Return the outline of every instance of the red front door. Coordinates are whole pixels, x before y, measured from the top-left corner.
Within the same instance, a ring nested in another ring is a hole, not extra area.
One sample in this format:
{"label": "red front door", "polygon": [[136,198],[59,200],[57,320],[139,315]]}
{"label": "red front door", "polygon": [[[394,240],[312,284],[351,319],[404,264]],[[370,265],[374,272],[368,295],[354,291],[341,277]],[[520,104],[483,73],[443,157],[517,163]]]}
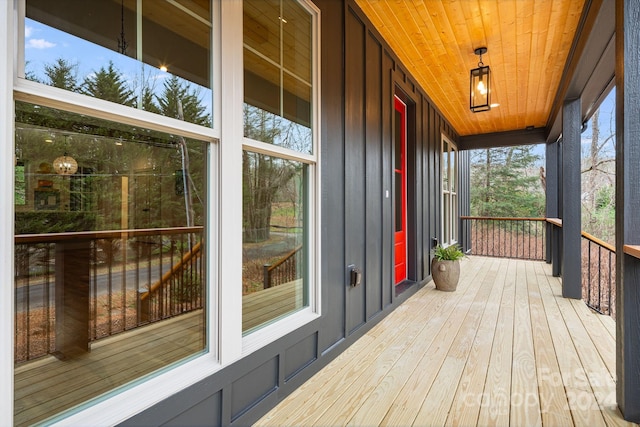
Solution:
{"label": "red front door", "polygon": [[394,247],[395,251],[395,285],[399,284],[407,278],[407,249],[406,220],[407,193],[406,166],[406,105],[396,96],[394,96],[395,113],[394,118],[394,216],[395,229],[394,238],[395,243]]}

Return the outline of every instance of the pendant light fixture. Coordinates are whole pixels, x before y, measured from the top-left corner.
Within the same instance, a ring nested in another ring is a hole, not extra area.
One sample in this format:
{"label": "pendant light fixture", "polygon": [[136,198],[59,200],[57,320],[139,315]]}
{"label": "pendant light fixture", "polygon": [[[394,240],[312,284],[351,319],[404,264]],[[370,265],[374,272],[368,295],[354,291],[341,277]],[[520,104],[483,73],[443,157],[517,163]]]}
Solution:
{"label": "pendant light fixture", "polygon": [[490,70],[489,65],[485,66],[482,60],[482,55],[486,53],[488,49],[485,47],[481,47],[474,50],[474,53],[479,56],[478,68],[472,69],[470,73],[470,108],[473,113],[491,110],[490,97]]}
{"label": "pendant light fixture", "polygon": [[71,175],[75,173],[78,169],[78,164],[76,160],[72,157],[67,155],[66,149],[68,143],[67,139],[67,135],[65,135],[65,151],[63,156],[58,157],[53,160],[53,168],[57,174],[64,175]]}

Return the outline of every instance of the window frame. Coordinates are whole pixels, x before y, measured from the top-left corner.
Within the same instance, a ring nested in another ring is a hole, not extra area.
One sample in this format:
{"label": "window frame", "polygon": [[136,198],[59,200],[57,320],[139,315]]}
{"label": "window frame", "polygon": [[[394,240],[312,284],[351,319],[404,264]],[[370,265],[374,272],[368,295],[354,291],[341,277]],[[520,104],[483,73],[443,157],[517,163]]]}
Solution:
{"label": "window frame", "polygon": [[[459,184],[458,179],[458,162],[459,154],[457,146],[445,135],[441,133],[441,160],[440,164],[441,182],[441,210],[442,226],[441,230],[442,236],[442,244],[446,246],[458,243],[458,222],[459,218],[458,189]],[[446,159],[448,165],[445,165],[445,145],[448,147]],[[445,178],[445,171],[448,173]],[[445,179],[448,184],[445,186]]]}
{"label": "window frame", "polygon": [[[309,205],[306,210],[308,217],[306,222],[309,228],[307,241],[308,247],[306,262],[309,280],[308,287],[309,305],[300,310],[289,314],[247,334],[242,337],[242,356],[245,356],[316,319],[321,316],[320,291],[320,256],[321,252],[320,231],[321,194],[320,185],[320,94],[320,11],[310,0],[296,0],[311,16],[312,26],[311,30],[312,34],[311,46],[314,50],[311,55],[312,59],[312,82],[311,122],[312,140],[311,153],[300,152],[280,146],[263,142],[242,136],[243,143],[241,148],[248,151],[303,163],[308,166],[308,173],[307,192]],[[237,322],[242,323],[242,300],[241,293],[237,292],[239,299],[239,318]],[[244,45],[240,36],[241,44],[244,50]],[[243,95],[241,104],[245,103]],[[241,276],[237,283],[241,283]],[[240,213],[243,205],[240,204]]]}
{"label": "window frame", "polygon": [[[0,221],[3,225],[2,237],[0,241],[0,249],[5,256],[0,257],[0,277],[12,282],[14,275],[14,231],[14,175],[13,160],[15,155],[13,105],[12,89],[16,72],[15,65],[18,60],[15,50],[15,41],[13,36],[18,29],[14,18],[17,12],[12,1],[0,3],[0,27],[5,28],[9,37],[0,37],[0,55],[5,59],[0,64],[0,136],[3,141],[12,142],[0,144],[0,158],[5,167],[0,168],[0,191],[2,203],[6,208],[0,210]],[[14,286],[2,286],[0,290],[0,339],[4,342],[12,344],[0,346],[0,377],[13,379],[9,381],[0,381],[0,406],[9,410],[0,411],[0,425],[13,425],[14,399],[13,385],[14,367],[13,345],[14,327],[14,314],[13,310]]]}

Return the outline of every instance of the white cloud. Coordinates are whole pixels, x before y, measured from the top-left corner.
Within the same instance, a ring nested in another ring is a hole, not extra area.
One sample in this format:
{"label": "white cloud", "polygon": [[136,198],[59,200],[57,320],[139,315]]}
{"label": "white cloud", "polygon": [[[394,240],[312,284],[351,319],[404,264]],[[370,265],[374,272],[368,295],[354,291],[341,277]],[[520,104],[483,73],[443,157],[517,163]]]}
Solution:
{"label": "white cloud", "polygon": [[56,44],[45,40],[43,39],[29,39],[26,47],[29,48],[42,49],[46,49],[51,48],[56,46]]}
{"label": "white cloud", "polygon": [[26,39],[30,38],[34,30],[34,28],[33,27],[25,26],[25,37]]}

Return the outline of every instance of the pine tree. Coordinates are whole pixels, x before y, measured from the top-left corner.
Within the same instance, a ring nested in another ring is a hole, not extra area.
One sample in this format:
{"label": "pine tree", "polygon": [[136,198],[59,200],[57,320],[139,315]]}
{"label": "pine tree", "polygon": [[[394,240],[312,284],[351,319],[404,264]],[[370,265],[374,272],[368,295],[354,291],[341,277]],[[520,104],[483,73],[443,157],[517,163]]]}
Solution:
{"label": "pine tree", "polygon": [[540,188],[538,175],[534,164],[541,158],[533,152],[535,146],[518,146],[478,150],[472,153],[471,194],[471,215],[498,217],[532,217],[544,216],[544,194]]}
{"label": "pine tree", "polygon": [[85,77],[82,89],[82,93],[93,97],[102,99],[124,105],[131,106],[135,106],[135,96],[133,90],[128,88],[120,73],[114,66],[113,62],[110,61],[107,68],[103,67],[92,75]]}
{"label": "pine tree", "polygon": [[59,57],[53,64],[48,64],[43,67],[48,80],[45,83],[52,86],[75,92],[79,90],[78,84],[77,71],[78,65],[70,63],[69,61]]}
{"label": "pine tree", "polygon": [[187,82],[174,75],[169,78],[164,84],[164,91],[157,99],[160,112],[164,115],[200,125],[206,126],[210,126],[211,122],[210,118],[206,114],[206,108],[201,102],[196,89],[191,89]]}

